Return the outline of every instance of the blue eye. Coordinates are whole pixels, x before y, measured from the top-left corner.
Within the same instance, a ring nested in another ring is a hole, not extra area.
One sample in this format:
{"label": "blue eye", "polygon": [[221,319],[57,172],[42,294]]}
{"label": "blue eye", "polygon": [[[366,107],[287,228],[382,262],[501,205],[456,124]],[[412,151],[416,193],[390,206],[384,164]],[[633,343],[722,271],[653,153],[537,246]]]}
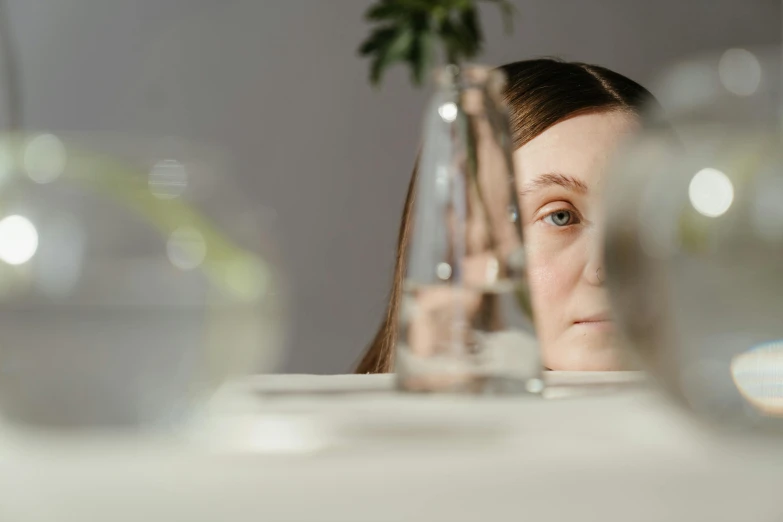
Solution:
{"label": "blue eye", "polygon": [[575,213],[571,211],[563,209],[564,210],[558,210],[547,215],[543,218],[546,223],[559,227],[563,227],[579,223]]}

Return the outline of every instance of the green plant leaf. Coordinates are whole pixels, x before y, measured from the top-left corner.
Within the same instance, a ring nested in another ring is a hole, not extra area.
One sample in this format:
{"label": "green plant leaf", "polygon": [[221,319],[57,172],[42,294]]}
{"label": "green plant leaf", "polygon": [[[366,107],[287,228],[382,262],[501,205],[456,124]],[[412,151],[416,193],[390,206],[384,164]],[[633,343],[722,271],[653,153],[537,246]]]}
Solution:
{"label": "green plant leaf", "polygon": [[396,62],[406,62],[410,68],[412,83],[421,86],[433,64],[437,47],[443,48],[447,62],[457,64],[476,55],[481,51],[484,40],[480,22],[480,15],[477,5],[482,1],[494,3],[501,9],[506,29],[510,30],[514,6],[507,0],[379,0],[365,12],[365,18],[371,22],[379,23],[359,48],[360,55],[370,58],[370,81],[376,85],[380,82],[385,70]]}
{"label": "green plant leaf", "polygon": [[365,19],[376,21],[382,21],[404,17],[406,13],[405,9],[398,4],[391,2],[383,2],[383,3],[372,6],[365,15]]}
{"label": "green plant leaf", "polygon": [[477,10],[473,5],[460,13],[460,19],[467,35],[475,42],[479,43],[483,42],[483,35],[479,23],[479,18]]}
{"label": "green plant leaf", "polygon": [[429,31],[424,31],[418,35],[411,50],[410,60],[412,80],[414,85],[419,86],[423,84],[429,71],[432,67],[434,60],[434,55],[435,35]]}
{"label": "green plant leaf", "polygon": [[442,23],[440,29],[440,36],[444,45],[448,62],[453,63],[458,63],[465,58],[471,58],[476,55],[480,48],[480,42],[475,41],[468,30],[462,24],[457,21],[447,18]]}
{"label": "green plant leaf", "polygon": [[371,72],[370,77],[372,85],[378,85],[386,68],[396,62],[404,60],[408,57],[414,38],[414,33],[410,27],[403,26],[396,31],[393,39],[385,40],[383,47],[379,48],[376,57],[371,66]]}
{"label": "green plant leaf", "polygon": [[474,0],[454,0],[454,3],[452,7],[454,9],[462,11],[469,9],[475,6]]}
{"label": "green plant leaf", "polygon": [[371,54],[387,46],[393,40],[397,33],[397,29],[393,27],[383,27],[385,28],[376,29],[361,46],[358,51],[362,55],[366,55]]}

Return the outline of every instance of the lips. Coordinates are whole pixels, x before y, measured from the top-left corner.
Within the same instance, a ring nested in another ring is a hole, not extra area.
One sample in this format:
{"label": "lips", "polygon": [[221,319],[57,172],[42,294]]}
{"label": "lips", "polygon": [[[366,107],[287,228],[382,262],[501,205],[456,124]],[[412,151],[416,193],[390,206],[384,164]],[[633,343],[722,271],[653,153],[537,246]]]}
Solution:
{"label": "lips", "polygon": [[586,325],[595,324],[610,323],[612,320],[610,314],[604,312],[584,317],[574,321],[574,324],[582,324]]}

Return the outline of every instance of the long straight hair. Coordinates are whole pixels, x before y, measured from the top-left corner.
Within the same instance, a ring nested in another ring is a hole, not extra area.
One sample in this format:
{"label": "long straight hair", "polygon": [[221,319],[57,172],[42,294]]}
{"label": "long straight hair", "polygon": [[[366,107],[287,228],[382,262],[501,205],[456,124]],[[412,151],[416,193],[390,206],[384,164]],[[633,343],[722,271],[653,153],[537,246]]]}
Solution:
{"label": "long straight hair", "polygon": [[[504,96],[507,107],[514,151],[559,122],[582,113],[622,111],[641,116],[646,109],[656,103],[650,92],[637,83],[620,74],[599,66],[547,58],[516,62],[499,67],[507,78]],[[392,288],[385,316],[376,334],[356,368],[356,373],[385,373],[393,371],[395,346],[397,341],[398,327],[397,323],[406,268],[407,254],[411,228],[413,203],[416,195],[417,166],[415,167],[409,185],[398,235],[397,249]]]}

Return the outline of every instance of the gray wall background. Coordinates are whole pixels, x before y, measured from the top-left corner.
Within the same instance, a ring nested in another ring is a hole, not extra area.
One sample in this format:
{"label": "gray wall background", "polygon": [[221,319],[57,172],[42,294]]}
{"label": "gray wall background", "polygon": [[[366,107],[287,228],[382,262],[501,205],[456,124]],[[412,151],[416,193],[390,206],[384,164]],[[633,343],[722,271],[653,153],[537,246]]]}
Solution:
{"label": "gray wall background", "polygon": [[[367,66],[354,52],[368,30],[361,17],[370,0],[9,0],[12,29],[19,49],[26,127],[54,131],[123,132],[154,136],[175,135],[220,146],[233,158],[234,171],[244,191],[258,204],[275,210],[275,228],[291,287],[292,317],[285,371],[327,373],[348,371],[373,333],[384,310],[390,280],[399,215],[418,139],[420,115],[427,93],[409,87],[406,70],[392,72],[380,93],[372,90],[366,80]],[[495,64],[548,54],[606,65],[645,84],[668,62],[698,50],[781,42],[781,9],[779,0],[516,0],[518,15],[514,35],[505,35],[497,12],[483,8],[487,37],[485,63]]]}

